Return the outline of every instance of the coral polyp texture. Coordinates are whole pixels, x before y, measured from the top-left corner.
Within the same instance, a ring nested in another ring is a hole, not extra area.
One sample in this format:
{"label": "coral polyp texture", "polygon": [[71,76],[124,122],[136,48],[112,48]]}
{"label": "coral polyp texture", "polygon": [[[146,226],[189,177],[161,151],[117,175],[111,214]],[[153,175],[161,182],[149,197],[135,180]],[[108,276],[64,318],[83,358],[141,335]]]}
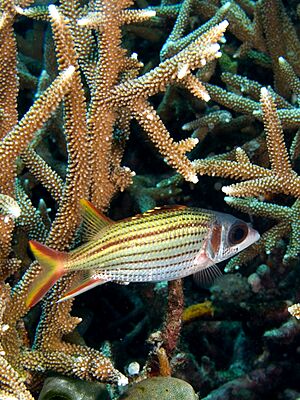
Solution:
{"label": "coral polyp texture", "polygon": [[[300,215],[300,77],[299,6],[296,1],[264,0],[181,0],[95,0],[62,0],[53,4],[44,0],[2,0],[0,7],[0,387],[0,398],[32,400],[55,388],[55,382],[72,382],[76,399],[76,379],[110,384],[104,395],[117,400],[130,384],[129,396],[134,397],[139,387],[149,387],[155,398],[166,394],[173,376],[179,389],[203,399],[295,399],[300,397],[299,377],[300,299],[299,291]],[[29,310],[26,299],[41,268],[29,251],[28,240],[38,241],[59,252],[72,250],[84,242],[86,231],[79,207],[84,198],[115,221],[158,206],[180,204],[234,214],[237,218],[250,219],[261,236],[257,242],[231,259],[223,268],[226,272],[204,288],[190,278],[167,282],[123,285],[113,283],[100,286],[74,300],[57,301],[77,283],[79,272],[72,272],[61,278],[37,306]]]}

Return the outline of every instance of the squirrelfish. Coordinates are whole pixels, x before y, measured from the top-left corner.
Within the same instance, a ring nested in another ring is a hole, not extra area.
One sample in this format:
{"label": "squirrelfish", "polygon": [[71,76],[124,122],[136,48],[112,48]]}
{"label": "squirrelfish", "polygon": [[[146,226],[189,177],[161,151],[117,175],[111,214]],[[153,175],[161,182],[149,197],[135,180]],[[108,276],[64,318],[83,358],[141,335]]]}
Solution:
{"label": "squirrelfish", "polygon": [[197,208],[191,208],[184,206],[168,206],[154,209],[139,215],[115,222],[96,210],[87,200],[81,200],[83,219],[83,232],[88,242],[69,252],[60,252],[52,249],[36,241],[30,241],[31,250],[42,267],[42,271],[31,286],[26,304],[30,307],[36,304],[61,276],[72,271],[78,271],[76,282],[60,301],[73,297],[97,285],[110,281],[126,284],[132,282],[154,282],[177,279],[193,274],[200,273],[241,251],[259,239],[259,233],[247,223],[228,214]]}

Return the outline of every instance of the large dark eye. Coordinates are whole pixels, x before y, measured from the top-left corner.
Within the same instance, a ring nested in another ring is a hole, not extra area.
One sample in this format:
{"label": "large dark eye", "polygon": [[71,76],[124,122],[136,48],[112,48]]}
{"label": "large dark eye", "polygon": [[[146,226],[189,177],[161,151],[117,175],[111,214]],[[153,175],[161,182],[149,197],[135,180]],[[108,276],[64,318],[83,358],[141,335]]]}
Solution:
{"label": "large dark eye", "polygon": [[246,223],[238,222],[239,223],[235,223],[230,229],[228,235],[228,240],[230,245],[235,245],[241,243],[246,237],[248,233],[248,226]]}

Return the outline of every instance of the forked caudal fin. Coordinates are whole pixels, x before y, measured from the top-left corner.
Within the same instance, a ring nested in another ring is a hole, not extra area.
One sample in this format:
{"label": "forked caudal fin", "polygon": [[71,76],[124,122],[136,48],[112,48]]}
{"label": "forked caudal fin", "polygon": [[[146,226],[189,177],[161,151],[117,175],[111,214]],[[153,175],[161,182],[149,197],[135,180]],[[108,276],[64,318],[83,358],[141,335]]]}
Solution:
{"label": "forked caudal fin", "polygon": [[64,266],[65,266],[68,257],[67,253],[57,251],[50,248],[33,240],[29,242],[31,250],[42,268],[40,273],[35,279],[31,285],[26,301],[26,306],[30,308],[37,304],[41,299],[48,291],[66,271]]}

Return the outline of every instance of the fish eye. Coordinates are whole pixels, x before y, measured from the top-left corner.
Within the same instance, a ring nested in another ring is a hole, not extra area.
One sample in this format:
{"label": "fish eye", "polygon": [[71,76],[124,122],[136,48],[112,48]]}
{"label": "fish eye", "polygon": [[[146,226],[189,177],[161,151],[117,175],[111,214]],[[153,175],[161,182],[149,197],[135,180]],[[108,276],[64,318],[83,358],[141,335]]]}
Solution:
{"label": "fish eye", "polygon": [[240,243],[247,237],[248,231],[248,225],[245,223],[237,222],[239,223],[235,223],[230,229],[228,235],[228,240],[230,245],[236,245]]}

